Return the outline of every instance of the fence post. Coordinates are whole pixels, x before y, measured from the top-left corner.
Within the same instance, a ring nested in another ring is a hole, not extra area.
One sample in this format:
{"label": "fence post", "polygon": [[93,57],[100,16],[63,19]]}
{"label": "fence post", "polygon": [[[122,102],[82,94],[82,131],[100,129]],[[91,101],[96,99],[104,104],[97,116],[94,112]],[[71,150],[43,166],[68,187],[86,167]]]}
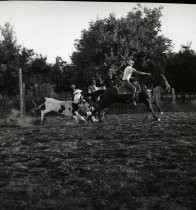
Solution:
{"label": "fence post", "polygon": [[22,75],[22,70],[23,69],[19,68],[19,84],[20,98],[20,107],[21,117],[25,116],[24,115],[24,104],[23,101],[24,103],[23,94],[23,90]]}
{"label": "fence post", "polygon": [[25,116],[25,83],[22,83],[23,92],[22,90],[23,94],[23,116]]}
{"label": "fence post", "polygon": [[172,95],[172,103],[176,104],[174,103],[176,103],[176,99],[175,90],[174,88],[171,89]]}

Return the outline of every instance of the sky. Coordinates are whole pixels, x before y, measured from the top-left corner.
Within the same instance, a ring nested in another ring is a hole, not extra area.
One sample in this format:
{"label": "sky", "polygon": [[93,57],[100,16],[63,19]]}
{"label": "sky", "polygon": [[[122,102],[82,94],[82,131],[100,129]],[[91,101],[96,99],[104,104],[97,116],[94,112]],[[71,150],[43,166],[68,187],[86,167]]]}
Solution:
{"label": "sky", "polygon": [[[3,26],[5,22],[10,22],[14,29],[19,44],[30,49],[34,49],[36,53],[46,56],[49,63],[54,63],[56,56],[61,56],[62,59],[70,63],[70,57],[74,49],[74,39],[80,39],[82,29],[88,29],[89,21],[94,21],[98,18],[100,19],[108,17],[110,13],[115,13],[116,18],[125,17],[132,8],[137,6],[137,3],[129,2],[93,2],[71,1],[0,1],[0,26]],[[196,52],[196,29],[195,25],[196,17],[196,4],[151,3],[141,3],[141,5],[151,8],[156,8],[160,6],[164,7],[162,11],[161,24],[162,34],[172,40],[174,45],[173,51],[178,52],[180,49],[182,44],[186,44],[192,42],[191,48]]]}

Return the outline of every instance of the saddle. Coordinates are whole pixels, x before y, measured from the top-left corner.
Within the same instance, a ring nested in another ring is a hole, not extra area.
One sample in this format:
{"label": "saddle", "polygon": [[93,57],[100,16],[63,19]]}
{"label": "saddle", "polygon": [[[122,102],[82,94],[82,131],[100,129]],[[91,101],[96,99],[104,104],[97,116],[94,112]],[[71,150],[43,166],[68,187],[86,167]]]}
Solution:
{"label": "saddle", "polygon": [[[131,95],[131,92],[128,87],[124,84],[120,85],[122,86],[117,87],[118,94],[121,95]],[[139,83],[135,84],[137,85],[133,84],[136,88],[136,94],[141,91],[141,87],[140,87]]]}
{"label": "saddle", "polygon": [[130,96],[131,92],[126,86],[119,86],[121,87],[117,87],[118,93],[120,95],[124,95],[127,94],[125,95],[129,94]]}

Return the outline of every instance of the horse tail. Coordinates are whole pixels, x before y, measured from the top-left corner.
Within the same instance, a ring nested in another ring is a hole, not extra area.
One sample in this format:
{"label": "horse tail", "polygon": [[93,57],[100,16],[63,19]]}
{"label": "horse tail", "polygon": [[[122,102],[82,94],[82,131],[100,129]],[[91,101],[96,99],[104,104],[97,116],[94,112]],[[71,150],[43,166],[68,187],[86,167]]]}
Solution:
{"label": "horse tail", "polygon": [[155,86],[157,87],[153,88],[152,93],[152,100],[158,103],[161,101],[161,98],[163,94],[163,88],[162,90],[161,86]]}

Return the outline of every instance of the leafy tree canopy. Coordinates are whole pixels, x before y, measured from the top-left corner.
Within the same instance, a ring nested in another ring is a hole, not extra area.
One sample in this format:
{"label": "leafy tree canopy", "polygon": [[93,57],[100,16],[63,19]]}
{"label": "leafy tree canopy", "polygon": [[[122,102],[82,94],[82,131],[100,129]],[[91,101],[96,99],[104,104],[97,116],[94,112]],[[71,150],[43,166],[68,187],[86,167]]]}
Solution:
{"label": "leafy tree canopy", "polygon": [[196,55],[195,51],[191,49],[191,42],[185,45],[181,45],[181,50],[177,53],[173,53],[168,55],[168,58],[166,68],[166,73],[169,79],[172,86],[173,87],[178,91],[182,92],[187,91],[196,91],[196,82],[195,84],[196,78]]}
{"label": "leafy tree canopy", "polygon": [[18,70],[19,62],[20,46],[17,45],[17,41],[13,28],[9,23],[5,23],[3,27],[0,27],[1,38],[0,41],[0,88],[4,91],[9,94],[14,94],[15,91],[12,90],[18,90],[15,88],[17,84]]}
{"label": "leafy tree canopy", "polygon": [[161,34],[161,24],[160,20],[162,7],[151,9],[139,5],[131,11],[124,17],[117,19],[114,14],[110,14],[108,18],[102,19],[98,19],[94,22],[90,22],[88,30],[82,30],[81,39],[75,40],[75,46],[76,50],[71,57],[73,63],[78,70],[83,76],[83,78],[88,78],[88,76],[97,72],[103,75],[107,74],[109,69],[112,64],[116,65],[118,70],[126,64],[127,56],[132,56],[136,61],[135,67],[139,70],[147,71],[160,70],[162,69],[165,63],[166,53],[170,51],[172,45],[170,40],[162,35]]}

